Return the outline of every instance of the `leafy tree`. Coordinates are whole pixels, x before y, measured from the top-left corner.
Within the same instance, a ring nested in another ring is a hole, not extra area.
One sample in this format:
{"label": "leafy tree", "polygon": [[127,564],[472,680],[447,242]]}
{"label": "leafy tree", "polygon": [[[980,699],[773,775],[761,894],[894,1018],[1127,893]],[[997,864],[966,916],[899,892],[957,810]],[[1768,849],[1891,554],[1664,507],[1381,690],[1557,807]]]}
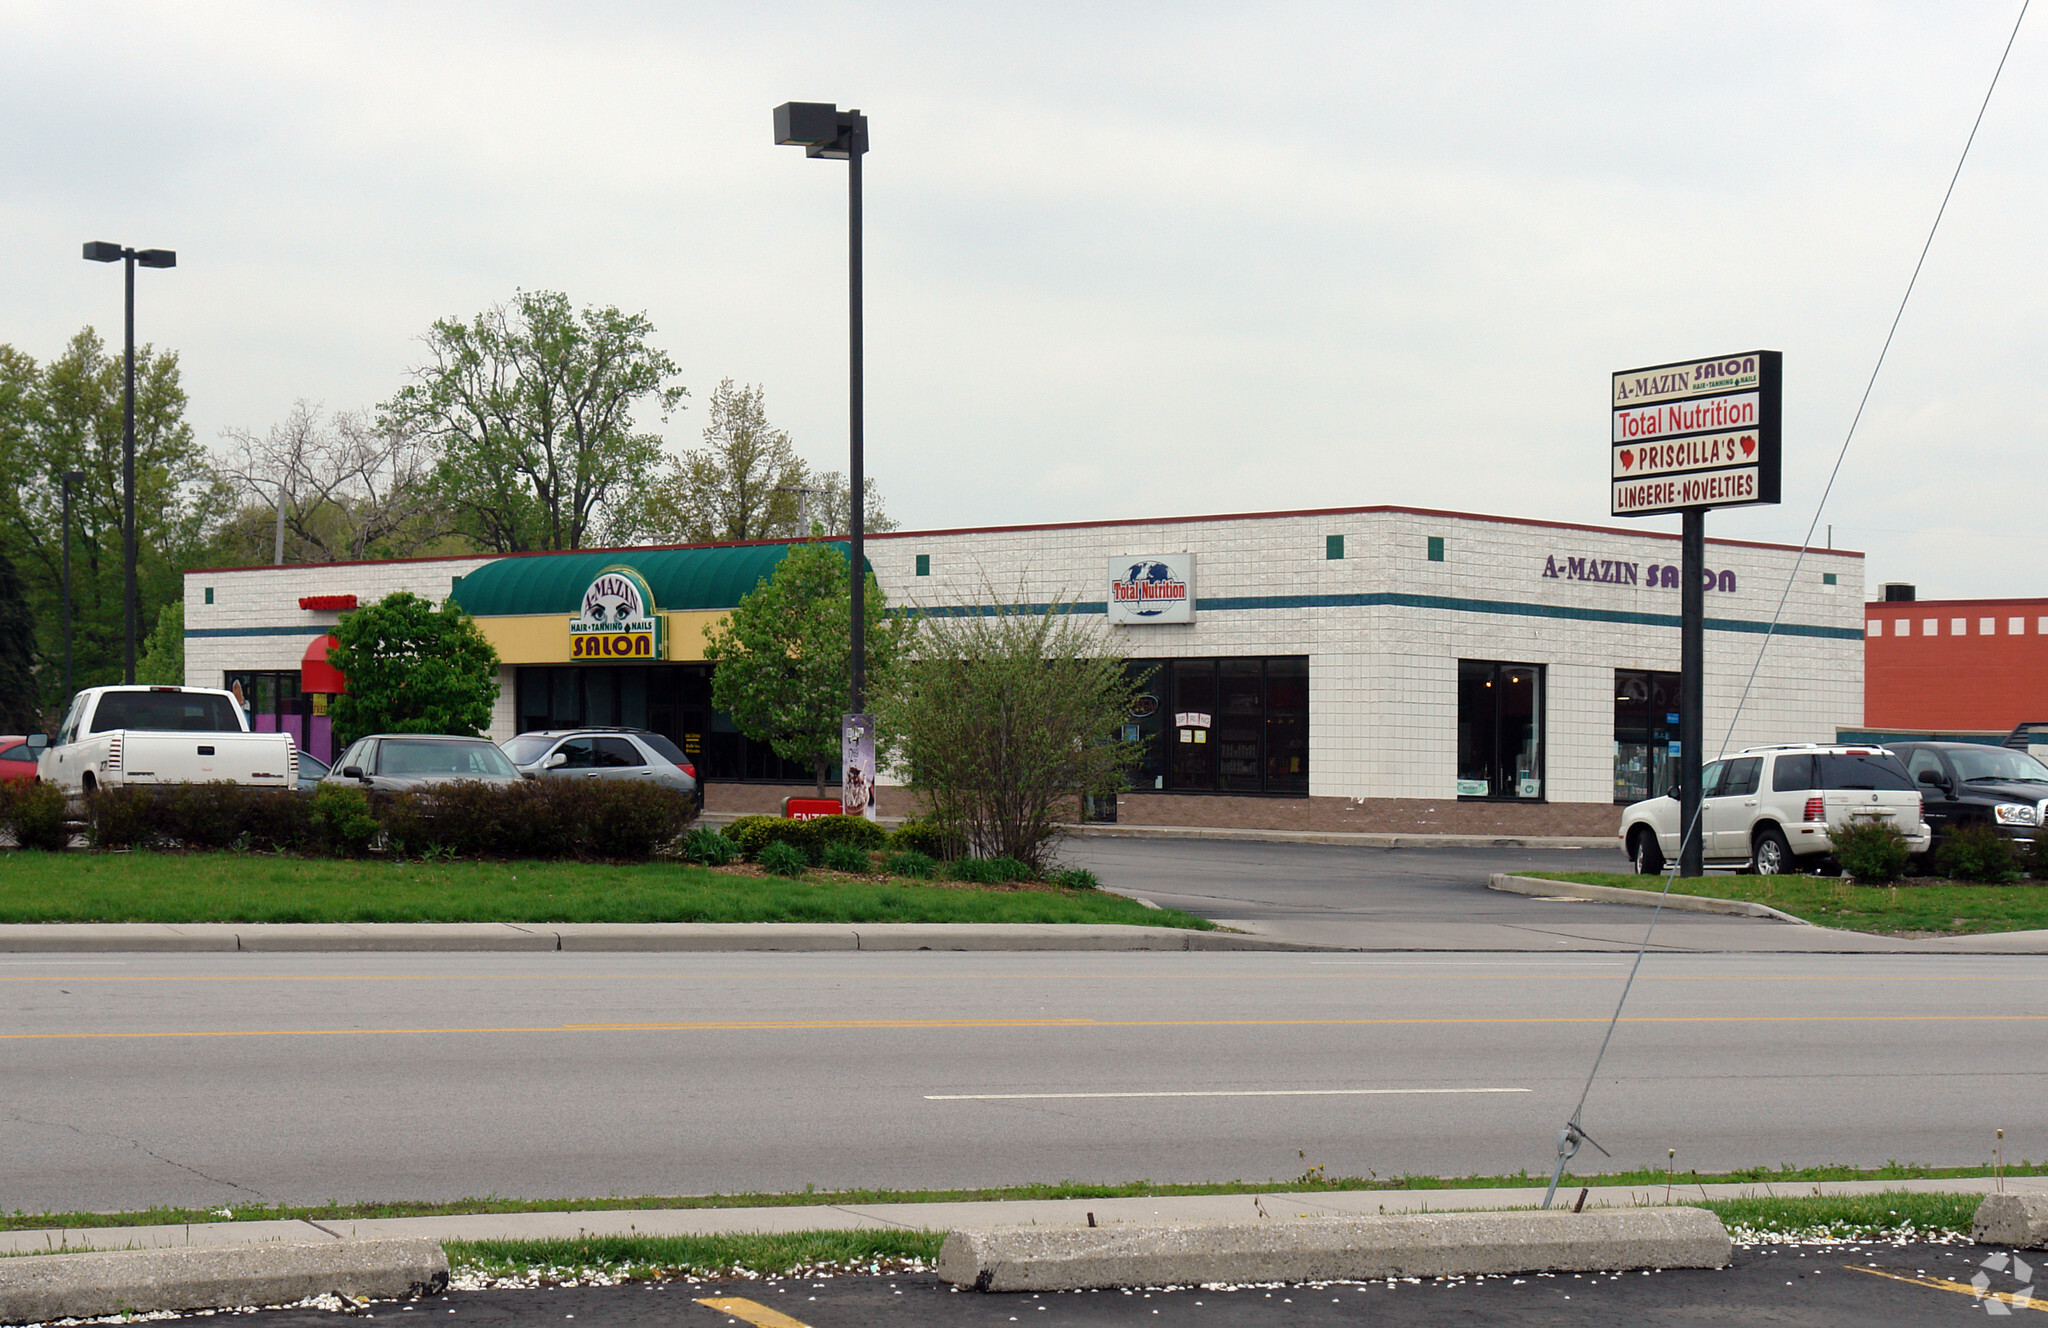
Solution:
{"label": "leafy tree", "polygon": [[[120,681],[123,655],[122,422],[122,361],[87,327],[46,365],[11,347],[0,346],[0,545],[15,561],[38,632],[36,648],[47,698],[54,701],[58,675],[48,662],[62,658],[63,473],[78,470],[85,477],[73,492],[74,665],[81,686]],[[176,354],[143,346],[136,360],[136,501],[139,623],[147,628],[164,604],[182,596],[182,570],[201,561],[231,497],[191,435]]]}
{"label": "leafy tree", "polygon": [[11,733],[30,733],[42,728],[42,709],[33,667],[34,622],[13,562],[0,549],[0,731]]}
{"label": "leafy tree", "polygon": [[437,610],[429,601],[402,590],[344,616],[334,633],[338,644],[329,650],[329,662],[346,676],[347,691],[333,698],[331,710],[336,741],[340,746],[375,732],[442,733],[477,737],[488,726],[499,687],[497,655],[476,624],[451,598]]}
{"label": "leafy tree", "polygon": [[[705,658],[714,662],[713,701],[752,739],[767,741],[778,756],[813,767],[819,797],[823,796],[827,769],[840,755],[841,718],[849,705],[851,604],[847,556],[842,547],[826,544],[792,546],[769,579],[762,580],[722,621],[706,629]],[[869,670],[880,673],[893,661],[904,629],[900,620],[885,615],[885,600],[871,573],[865,577],[866,650]]]}
{"label": "leafy tree", "polygon": [[142,684],[183,686],[185,681],[185,655],[184,642],[185,620],[183,599],[179,598],[166,603],[159,613],[155,626],[141,644],[137,664],[137,682]]}
{"label": "leafy tree", "polygon": [[634,411],[650,401],[665,420],[688,393],[668,382],[678,370],[666,354],[646,344],[654,329],[644,315],[628,315],[611,306],[574,311],[563,293],[524,292],[465,323],[451,318],[436,321],[425,336],[431,360],[413,372],[414,380],[383,406],[380,427],[394,437],[422,437],[440,448],[434,490],[465,531],[488,549],[499,552],[580,548],[606,534],[613,508],[655,469],[661,457],[659,439],[634,429]]}
{"label": "leafy tree", "polygon": [[277,534],[280,503],[284,539],[282,562],[325,562],[419,556],[434,552],[470,552],[470,548],[448,548],[448,525],[432,485],[437,450],[425,435],[388,429],[366,414],[342,410],[329,415],[318,406],[301,399],[284,420],[260,437],[247,429],[228,429],[220,472],[241,491],[242,507],[223,532],[223,541],[242,562],[278,562]]}
{"label": "leafy tree", "polygon": [[1141,754],[1140,744],[1122,740],[1119,730],[1139,690],[1099,631],[1075,615],[1071,604],[1036,606],[991,595],[999,607],[987,616],[919,616],[901,662],[879,675],[873,705],[878,729],[893,734],[904,773],[936,822],[962,827],[970,850],[976,856],[1013,858],[1043,871],[1079,795],[1109,793],[1123,787],[1123,773]]}
{"label": "leafy tree", "polygon": [[[653,538],[694,543],[792,538],[846,533],[847,481],[841,472],[815,473],[795,452],[787,433],[768,422],[763,388],[753,385],[738,386],[726,377],[708,402],[709,422],[703,432],[704,444],[671,461],[669,472],[652,487],[630,521],[637,533]],[[869,477],[864,486],[867,494],[866,529],[875,531],[895,529],[897,524],[884,514],[876,483]]]}

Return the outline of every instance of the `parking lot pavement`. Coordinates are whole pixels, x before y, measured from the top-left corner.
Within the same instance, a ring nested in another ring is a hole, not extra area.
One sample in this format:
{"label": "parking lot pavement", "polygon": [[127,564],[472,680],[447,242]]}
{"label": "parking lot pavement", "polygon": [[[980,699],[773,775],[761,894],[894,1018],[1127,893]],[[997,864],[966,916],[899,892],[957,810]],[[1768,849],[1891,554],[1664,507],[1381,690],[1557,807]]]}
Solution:
{"label": "parking lot pavement", "polygon": [[[1132,1328],[1162,1324],[1296,1328],[1301,1325],[1586,1324],[1791,1325],[1797,1328],[1897,1328],[1982,1321],[1988,1312],[1968,1284],[1983,1272],[1993,1292],[2011,1296],[2022,1291],[2011,1264],[1988,1272],[1982,1262],[1998,1253],[1970,1245],[1868,1243],[1738,1248],[1734,1265],[1724,1270],[1579,1274],[1270,1287],[1006,1295],[956,1291],[928,1274],[772,1279],[727,1283],[647,1283],[622,1286],[456,1292],[437,1299],[368,1306],[362,1317],[478,1328],[546,1323],[568,1328],[706,1328],[750,1324],[771,1328],[1003,1328],[1012,1322],[1054,1328]],[[253,1328],[331,1328],[336,1316],[322,1309],[264,1311],[237,1319]],[[1995,1308],[2026,1317],[2027,1309],[2002,1300]]]}
{"label": "parking lot pavement", "polygon": [[[1626,872],[1629,865],[1618,849],[1457,847],[1393,848],[1235,841],[1076,838],[1061,846],[1061,860],[1094,870],[1106,888],[1183,910],[1272,940],[1366,950],[1556,951],[1633,951],[1642,940],[1650,911],[1636,905],[1517,896],[1487,889],[1493,872],[1566,871]],[[1653,949],[1687,952],[1880,952],[1925,949],[1925,944],[1766,919],[1665,911],[1658,918]]]}

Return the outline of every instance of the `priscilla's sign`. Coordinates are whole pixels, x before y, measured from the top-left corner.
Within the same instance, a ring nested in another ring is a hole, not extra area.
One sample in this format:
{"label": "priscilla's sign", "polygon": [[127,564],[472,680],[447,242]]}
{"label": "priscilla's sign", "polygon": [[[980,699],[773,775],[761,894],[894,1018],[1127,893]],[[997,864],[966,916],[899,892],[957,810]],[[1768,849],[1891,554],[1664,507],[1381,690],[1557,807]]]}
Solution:
{"label": "priscilla's sign", "polygon": [[1183,552],[1127,556],[1108,563],[1108,619],[1113,624],[1137,624],[1191,623],[1194,619],[1194,554]]}
{"label": "priscilla's sign", "polygon": [[614,566],[602,570],[585,591],[580,612],[569,624],[570,659],[577,661],[652,659],[662,657],[662,621],[655,611],[651,590],[638,572],[630,567]]}
{"label": "priscilla's sign", "polygon": [[1610,447],[1612,516],[1643,516],[1689,509],[1779,502],[1781,353],[1758,351],[1625,371],[1612,376]]}

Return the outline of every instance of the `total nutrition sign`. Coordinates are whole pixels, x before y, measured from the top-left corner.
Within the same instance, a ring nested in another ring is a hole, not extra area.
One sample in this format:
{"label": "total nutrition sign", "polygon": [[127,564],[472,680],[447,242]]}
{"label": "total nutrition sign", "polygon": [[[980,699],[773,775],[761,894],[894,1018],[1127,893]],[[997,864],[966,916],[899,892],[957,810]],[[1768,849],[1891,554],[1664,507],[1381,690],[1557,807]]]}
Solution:
{"label": "total nutrition sign", "polygon": [[1758,351],[1623,371],[1612,376],[1611,452],[1612,516],[1641,516],[1700,508],[1776,503],[1780,500],[1780,448],[1781,352]]}

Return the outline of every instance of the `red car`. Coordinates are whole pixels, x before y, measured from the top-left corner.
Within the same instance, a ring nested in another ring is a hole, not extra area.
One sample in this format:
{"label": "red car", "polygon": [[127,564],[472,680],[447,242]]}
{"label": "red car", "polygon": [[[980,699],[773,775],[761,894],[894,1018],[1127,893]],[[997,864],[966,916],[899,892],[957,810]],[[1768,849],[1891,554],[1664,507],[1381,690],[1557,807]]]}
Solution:
{"label": "red car", "polygon": [[0,782],[10,781],[33,782],[37,773],[37,758],[45,743],[42,735],[34,735],[34,743],[29,737],[17,736],[0,736]]}

